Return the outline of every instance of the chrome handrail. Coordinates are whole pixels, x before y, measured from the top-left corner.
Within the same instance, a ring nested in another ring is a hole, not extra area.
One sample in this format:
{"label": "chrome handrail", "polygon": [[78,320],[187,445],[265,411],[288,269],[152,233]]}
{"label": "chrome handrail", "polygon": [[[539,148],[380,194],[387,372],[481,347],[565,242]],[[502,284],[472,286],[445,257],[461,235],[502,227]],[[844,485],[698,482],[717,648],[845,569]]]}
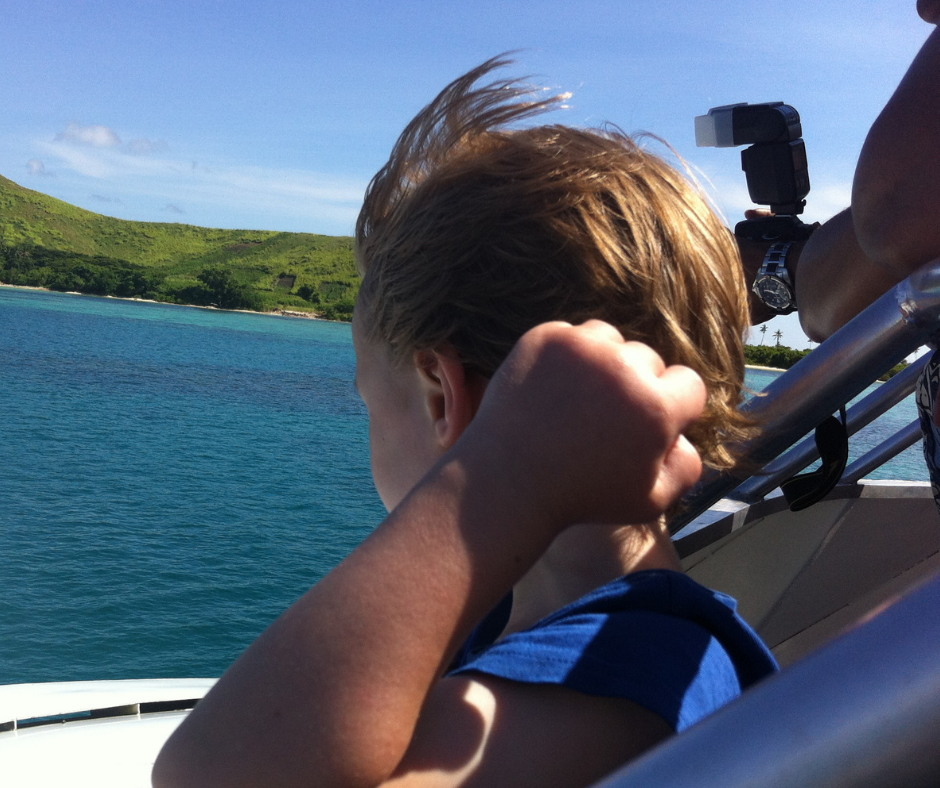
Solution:
{"label": "chrome handrail", "polygon": [[[761,434],[739,448],[753,465],[760,467],[769,463],[901,360],[926,343],[936,331],[940,315],[940,261],[934,261],[916,272],[886,293],[764,390],[764,396],[753,398],[744,409],[762,425]],[[710,473],[705,475],[687,499],[684,511],[670,522],[670,532],[675,533],[723,497],[736,497],[735,491],[746,478],[728,473]]]}
{"label": "chrome handrail", "polygon": [[847,467],[839,484],[853,484],[909,447],[921,440],[922,436],[919,420],[914,420],[909,424],[859,458]]}
{"label": "chrome handrail", "polygon": [[[924,355],[860,401],[849,408],[846,415],[846,428],[848,435],[852,436],[902,401],[913,392],[918,379],[930,358]],[[785,454],[769,463],[758,473],[734,489],[732,496],[737,500],[747,503],[756,503],[788,478],[804,469],[820,457],[814,436],[810,435]]]}

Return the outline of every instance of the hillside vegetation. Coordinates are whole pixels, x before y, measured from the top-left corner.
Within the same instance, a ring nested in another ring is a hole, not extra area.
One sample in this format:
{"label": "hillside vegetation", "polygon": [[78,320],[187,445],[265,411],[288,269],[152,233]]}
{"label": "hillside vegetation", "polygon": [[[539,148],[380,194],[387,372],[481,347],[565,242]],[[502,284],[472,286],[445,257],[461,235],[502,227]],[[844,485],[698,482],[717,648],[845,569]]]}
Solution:
{"label": "hillside vegetation", "polygon": [[0,176],[0,282],[103,295],[147,298],[168,302],[270,311],[276,309],[315,313],[326,318],[349,320],[360,282],[353,257],[353,238],[300,233],[202,228],[183,224],[127,221],[100,215],[28,189]]}

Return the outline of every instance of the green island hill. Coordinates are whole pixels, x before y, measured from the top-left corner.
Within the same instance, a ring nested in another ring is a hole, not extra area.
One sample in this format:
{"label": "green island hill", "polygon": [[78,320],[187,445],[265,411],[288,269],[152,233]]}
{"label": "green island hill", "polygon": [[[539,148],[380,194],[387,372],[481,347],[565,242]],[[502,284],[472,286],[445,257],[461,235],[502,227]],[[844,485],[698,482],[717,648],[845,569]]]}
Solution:
{"label": "green island hill", "polygon": [[0,283],[106,296],[149,299],[161,302],[269,312],[275,311],[334,320],[350,321],[359,283],[351,237],[268,231],[203,228],[185,224],[130,221],[103,216],[21,186],[0,175]]}

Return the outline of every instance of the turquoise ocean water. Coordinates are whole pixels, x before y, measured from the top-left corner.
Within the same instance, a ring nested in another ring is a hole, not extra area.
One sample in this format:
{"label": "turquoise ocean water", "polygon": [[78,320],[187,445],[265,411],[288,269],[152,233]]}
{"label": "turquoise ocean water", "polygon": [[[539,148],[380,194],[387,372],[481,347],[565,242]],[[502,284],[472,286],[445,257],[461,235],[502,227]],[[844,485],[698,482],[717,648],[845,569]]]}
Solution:
{"label": "turquoise ocean water", "polygon": [[[370,481],[366,413],[353,388],[354,361],[349,325],[6,288],[0,288],[0,605],[0,682],[218,675],[265,626],[358,543],[385,514]],[[918,446],[879,471],[879,478],[927,479]],[[895,429],[915,417],[910,399],[892,412]],[[853,457],[875,443],[880,432],[853,439]],[[776,373],[751,372],[748,381],[755,389],[767,384]]]}

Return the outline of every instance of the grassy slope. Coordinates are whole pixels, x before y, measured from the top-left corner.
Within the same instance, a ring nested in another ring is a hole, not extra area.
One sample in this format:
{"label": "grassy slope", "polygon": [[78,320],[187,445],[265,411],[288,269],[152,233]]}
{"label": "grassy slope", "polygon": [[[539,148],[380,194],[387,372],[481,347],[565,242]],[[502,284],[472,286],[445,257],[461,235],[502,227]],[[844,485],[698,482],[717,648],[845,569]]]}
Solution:
{"label": "grassy slope", "polygon": [[359,286],[352,249],[353,238],[265,231],[213,229],[175,223],[156,223],[121,220],[94,213],[20,186],[0,175],[0,240],[8,246],[34,246],[91,256],[101,256],[146,267],[164,277],[166,291],[196,283],[196,275],[207,266],[218,265],[233,271],[240,281],[259,290],[266,307],[313,308],[310,304],[275,284],[280,273],[297,275],[293,290],[307,284],[323,293],[327,301],[352,299]]}

